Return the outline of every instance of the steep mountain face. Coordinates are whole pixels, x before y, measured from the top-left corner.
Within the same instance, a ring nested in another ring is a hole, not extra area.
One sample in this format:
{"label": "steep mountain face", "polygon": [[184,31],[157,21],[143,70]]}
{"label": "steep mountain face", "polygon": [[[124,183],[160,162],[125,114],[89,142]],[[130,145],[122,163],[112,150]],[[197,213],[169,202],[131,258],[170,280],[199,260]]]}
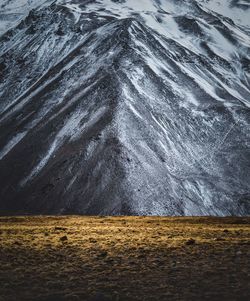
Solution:
{"label": "steep mountain face", "polygon": [[[250,215],[250,26],[247,16],[250,12],[250,6],[247,1],[222,1],[221,8],[213,1],[108,0],[101,1],[59,0],[55,1],[24,1],[21,17],[14,18],[10,30],[2,30],[0,44],[0,212],[61,214],[70,213],[93,214],[188,215]],[[0,24],[9,14],[8,1],[4,1],[0,17]]]}

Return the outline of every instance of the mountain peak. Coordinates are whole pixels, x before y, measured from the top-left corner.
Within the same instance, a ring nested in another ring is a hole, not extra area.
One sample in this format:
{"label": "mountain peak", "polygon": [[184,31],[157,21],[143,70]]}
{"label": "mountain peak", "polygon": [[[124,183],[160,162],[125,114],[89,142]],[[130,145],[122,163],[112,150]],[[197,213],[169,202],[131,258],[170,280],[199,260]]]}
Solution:
{"label": "mountain peak", "polygon": [[249,29],[208,8],[210,2],[184,1],[181,6],[179,1],[145,1],[143,6],[134,1],[68,1],[45,2],[39,7],[34,4],[32,11],[25,13],[19,23],[0,37],[0,109],[0,212],[27,213],[51,213],[173,215],[240,215],[249,214],[249,122],[249,100],[250,92],[248,63],[249,59]]}

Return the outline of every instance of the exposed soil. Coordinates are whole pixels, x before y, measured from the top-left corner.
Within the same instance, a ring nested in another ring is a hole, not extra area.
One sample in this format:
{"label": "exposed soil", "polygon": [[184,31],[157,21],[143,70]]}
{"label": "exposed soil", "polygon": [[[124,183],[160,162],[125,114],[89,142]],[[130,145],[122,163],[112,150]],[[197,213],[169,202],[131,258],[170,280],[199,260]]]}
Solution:
{"label": "exposed soil", "polygon": [[41,217],[0,217],[0,300],[41,300],[45,301],[70,300],[89,300],[93,301],[116,300],[231,300],[250,300],[250,218],[172,218],[150,217]]}

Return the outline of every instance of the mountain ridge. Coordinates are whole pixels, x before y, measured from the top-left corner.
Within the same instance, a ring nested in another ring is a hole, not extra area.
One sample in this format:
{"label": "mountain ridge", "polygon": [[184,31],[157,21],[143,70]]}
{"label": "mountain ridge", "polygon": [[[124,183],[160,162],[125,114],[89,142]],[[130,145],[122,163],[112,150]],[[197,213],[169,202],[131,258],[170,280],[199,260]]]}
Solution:
{"label": "mountain ridge", "polygon": [[[148,1],[149,11],[133,12],[131,1],[120,2],[103,9],[93,0],[82,5],[75,1],[58,1],[30,12],[22,22],[1,37],[0,62],[4,67],[0,73],[0,95],[1,101],[0,124],[0,212],[59,214],[75,213],[84,214],[121,215],[248,215],[250,211],[250,189],[248,180],[250,163],[249,132],[250,113],[249,108],[250,84],[248,67],[250,46],[244,38],[248,34],[227,19],[205,13],[204,20],[195,13],[202,8],[195,1],[186,1],[178,13],[153,10],[156,6],[154,1]],[[165,31],[151,25],[152,19],[160,25],[169,24]],[[132,13],[126,13],[129,2]],[[192,14],[190,8],[197,4]],[[177,3],[172,11],[178,11]],[[118,17],[117,11],[125,14]]]}

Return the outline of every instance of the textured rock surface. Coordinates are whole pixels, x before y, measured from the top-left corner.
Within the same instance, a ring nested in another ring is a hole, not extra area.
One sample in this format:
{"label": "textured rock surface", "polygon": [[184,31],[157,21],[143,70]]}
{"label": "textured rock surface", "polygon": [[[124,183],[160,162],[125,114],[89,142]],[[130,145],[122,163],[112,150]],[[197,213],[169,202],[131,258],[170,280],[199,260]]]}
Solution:
{"label": "textured rock surface", "polygon": [[[222,1],[221,7],[214,1],[107,1],[23,1],[16,6],[5,0],[1,8],[0,20],[2,34],[0,40],[0,212],[29,213],[140,214],[169,215],[244,215],[250,213],[250,42],[247,15],[250,11],[247,1]],[[7,31],[4,21],[14,10],[17,15],[11,19],[11,29]]]}

